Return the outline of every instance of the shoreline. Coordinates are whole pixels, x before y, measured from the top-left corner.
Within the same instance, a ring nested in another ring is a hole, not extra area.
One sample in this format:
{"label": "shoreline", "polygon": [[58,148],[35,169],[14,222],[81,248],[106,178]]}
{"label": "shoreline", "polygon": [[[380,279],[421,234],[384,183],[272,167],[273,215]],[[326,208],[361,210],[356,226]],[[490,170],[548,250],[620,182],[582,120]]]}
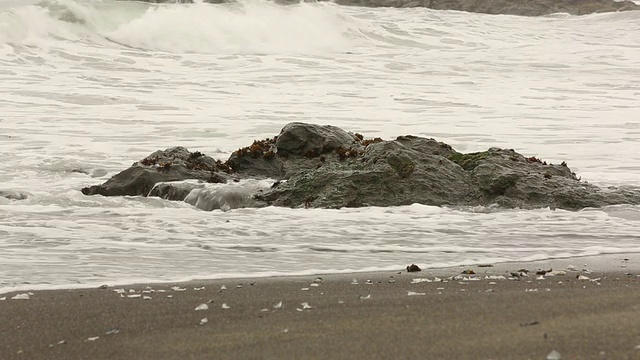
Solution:
{"label": "shoreline", "polygon": [[[420,272],[394,271],[324,275],[198,280],[181,283],[140,284],[101,288],[21,292],[29,299],[12,300],[16,293],[0,295],[0,335],[4,340],[0,346],[0,359],[119,359],[123,358],[202,359],[252,358],[259,359],[416,358],[439,359],[543,359],[551,351],[557,351],[566,359],[640,359],[640,265],[640,254],[617,255],[497,264],[491,267],[470,266],[444,269],[426,269]],[[552,265],[556,274],[534,275],[538,269],[549,270]],[[461,274],[461,269],[474,270],[475,275]],[[522,268],[529,270],[528,277],[521,273]],[[511,280],[509,273],[521,274]]]}
{"label": "shoreline", "polygon": [[[617,253],[609,254],[564,257],[550,259],[527,261],[510,261],[490,263],[477,263],[470,265],[462,265],[429,268],[418,262],[418,266],[423,266],[423,273],[438,275],[442,276],[470,268],[476,268],[480,265],[491,265],[490,269],[484,267],[483,272],[490,270],[493,274],[499,271],[506,272],[517,267],[529,267],[533,269],[554,268],[561,269],[568,266],[573,265],[581,269],[585,267],[592,270],[604,272],[614,272],[620,270],[635,271],[640,273],[640,253],[634,253],[628,254]],[[0,288],[0,298],[18,292],[77,290],[94,289],[105,285],[109,287],[121,287],[146,285],[154,285],[227,281],[254,279],[277,279],[282,280],[312,276],[365,276],[406,270],[399,265],[397,269],[391,269],[355,271],[351,270],[306,271],[289,275],[283,274],[225,276],[215,277],[187,277],[173,281],[169,280],[155,279],[146,281],[142,280],[93,282],[85,284],[73,284],[47,285],[43,284],[27,285],[22,285]]]}

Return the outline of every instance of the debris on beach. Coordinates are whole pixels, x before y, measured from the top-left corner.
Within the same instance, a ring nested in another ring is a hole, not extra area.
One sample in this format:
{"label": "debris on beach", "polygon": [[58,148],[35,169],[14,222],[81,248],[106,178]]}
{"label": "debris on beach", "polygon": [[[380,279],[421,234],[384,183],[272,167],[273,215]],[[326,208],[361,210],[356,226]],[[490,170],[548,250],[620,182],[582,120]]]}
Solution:
{"label": "debris on beach", "polygon": [[489,264],[479,264],[481,265],[476,265],[480,268],[486,268],[493,267],[493,265]]}
{"label": "debris on beach", "polygon": [[113,328],[109,330],[104,334],[108,335],[112,335],[117,334],[121,331],[117,328]]}
{"label": "debris on beach", "polygon": [[536,280],[545,280],[545,277],[541,275],[539,276],[538,277],[537,275]]}
{"label": "debris on beach", "polygon": [[278,302],[277,304],[273,305],[273,308],[276,309],[282,309],[283,307],[283,301]]}
{"label": "debris on beach", "polygon": [[133,289],[129,289],[129,293],[134,293],[137,292]]}
{"label": "debris on beach", "polygon": [[152,297],[148,296],[143,296],[142,299],[145,300],[152,300]]}
{"label": "debris on beach", "polygon": [[167,295],[166,297],[168,298],[172,298],[174,296],[172,295]]}
{"label": "debris on beach", "polygon": [[353,285],[358,285],[358,280],[357,279],[353,279],[351,283]]}
{"label": "debris on beach", "polygon": [[590,280],[592,279],[587,276],[579,274],[580,275],[578,275],[575,277],[579,280]]}
{"label": "debris on beach", "polygon": [[520,323],[521,328],[522,327],[525,327],[532,326],[540,324],[540,322],[536,320],[528,322],[522,323]]}
{"label": "debris on beach", "polygon": [[96,337],[90,337],[85,340],[87,341],[91,341],[91,342],[95,341],[99,339],[99,336],[94,336]]}
{"label": "debris on beach", "polygon": [[553,272],[553,269],[546,270],[540,269],[539,268],[536,272],[536,275],[545,275],[545,274]]}
{"label": "debris on beach", "polygon": [[171,288],[172,290],[182,292],[182,291],[186,291],[186,288],[180,288],[179,286],[175,286]]}
{"label": "debris on beach", "polygon": [[119,294],[121,294],[125,293],[125,290],[121,288],[117,288],[119,289],[113,289],[113,291]]}
{"label": "debris on beach", "polygon": [[371,298],[371,295],[370,294],[366,296],[359,296],[359,300],[366,300]]}
{"label": "debris on beach", "polygon": [[66,340],[61,340],[57,342],[57,345],[62,345],[67,343]]}
{"label": "debris on beach", "polygon": [[408,291],[408,296],[423,296],[427,294],[425,293],[421,293],[412,291]]}
{"label": "debris on beach", "polygon": [[209,309],[208,305],[203,303],[203,304],[198,305],[195,309],[195,311],[209,310],[207,309]]}
{"label": "debris on beach", "polygon": [[427,278],[414,278],[413,280],[412,278],[411,284],[416,284],[425,282],[430,283],[433,281]]}
{"label": "debris on beach", "polygon": [[470,269],[466,269],[468,270],[464,270],[460,273],[463,274],[470,275],[474,275],[476,274],[474,270]]}
{"label": "debris on beach", "polygon": [[223,290],[227,290],[227,287],[224,285],[223,284],[220,288],[221,292]]}
{"label": "debris on beach", "polygon": [[301,288],[301,291],[307,291],[310,289],[307,287],[303,288]]}
{"label": "debris on beach", "polygon": [[194,291],[200,291],[205,289],[204,285],[203,287],[194,287]]}
{"label": "debris on beach", "polygon": [[417,272],[422,271],[420,267],[414,264],[412,264],[406,267],[407,272]]}
{"label": "debris on beach", "polygon": [[321,283],[323,282],[323,278],[319,277],[315,278],[313,282],[316,283]]}
{"label": "debris on beach", "polygon": [[2,297],[1,296],[0,301],[5,301],[6,299],[6,297]]}
{"label": "debris on beach", "polygon": [[301,302],[302,308],[303,310],[312,309],[312,305],[311,307],[307,302],[303,302],[302,304]]}
{"label": "debris on beach", "polygon": [[21,294],[17,294],[14,296],[10,298],[13,300],[30,300],[29,293],[23,293]]}
{"label": "debris on beach", "polygon": [[547,355],[546,360],[561,360],[562,358],[561,354],[557,351],[555,350],[553,350]]}
{"label": "debris on beach", "polygon": [[312,287],[317,287],[320,285],[317,283],[313,283],[309,285]]}
{"label": "debris on beach", "polygon": [[202,326],[203,325],[207,324],[208,322],[208,318],[203,318],[199,321],[198,325]]}
{"label": "debris on beach", "polygon": [[369,285],[373,285],[373,284],[372,280],[368,279],[367,279],[365,283],[365,284]]}
{"label": "debris on beach", "polygon": [[230,309],[230,305],[229,307],[226,303],[223,303],[221,307],[226,310],[226,309]]}
{"label": "debris on beach", "polygon": [[237,286],[236,284],[236,288],[241,288],[244,286],[242,284],[238,284]]}
{"label": "debris on beach", "polygon": [[143,295],[139,294],[131,294],[126,296],[129,298],[139,298]]}

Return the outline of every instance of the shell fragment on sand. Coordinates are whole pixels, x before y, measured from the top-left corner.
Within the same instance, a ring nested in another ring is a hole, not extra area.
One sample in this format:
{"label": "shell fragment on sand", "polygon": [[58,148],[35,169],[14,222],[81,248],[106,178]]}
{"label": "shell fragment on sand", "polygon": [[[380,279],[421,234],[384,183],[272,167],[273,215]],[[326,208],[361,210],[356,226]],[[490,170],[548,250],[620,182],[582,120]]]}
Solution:
{"label": "shell fragment on sand", "polygon": [[203,303],[203,304],[198,305],[195,309],[195,311],[200,311],[207,310],[209,309],[208,305]]}
{"label": "shell fragment on sand", "polygon": [[226,303],[223,303],[221,307],[226,310],[226,309],[230,309],[230,305],[229,307]]}
{"label": "shell fragment on sand", "polygon": [[29,300],[30,298],[28,293],[24,293],[20,294],[16,294],[16,295],[10,298],[13,300]]}
{"label": "shell fragment on sand", "polygon": [[409,290],[407,296],[422,296],[426,295],[426,293],[422,293],[410,291]]}
{"label": "shell fragment on sand", "polygon": [[412,278],[411,284],[416,284],[425,282],[429,283],[433,281],[427,278],[414,278],[413,280]]}
{"label": "shell fragment on sand", "polygon": [[203,318],[199,321],[198,325],[202,326],[203,325],[207,324],[208,323],[208,319],[207,318]]}
{"label": "shell fragment on sand", "polygon": [[546,360],[561,360],[562,358],[561,354],[557,351],[556,350],[552,350],[546,357]]}

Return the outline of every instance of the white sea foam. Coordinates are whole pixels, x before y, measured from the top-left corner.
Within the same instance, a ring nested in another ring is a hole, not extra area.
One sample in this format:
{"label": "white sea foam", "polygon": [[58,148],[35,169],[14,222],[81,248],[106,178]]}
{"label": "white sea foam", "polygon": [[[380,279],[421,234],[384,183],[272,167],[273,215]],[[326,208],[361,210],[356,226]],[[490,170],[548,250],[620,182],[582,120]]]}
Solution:
{"label": "white sea foam", "polygon": [[[0,199],[0,289],[44,288],[211,278],[395,269],[411,263],[432,267],[515,260],[530,260],[610,253],[640,252],[640,207],[619,206],[575,212],[540,210],[451,209],[422,206],[334,210],[248,209],[205,212],[183,202],[170,202],[156,198],[83,196],[78,189],[104,180],[155,150],[180,145],[220,158],[256,139],[276,135],[287,122],[298,121],[336,125],[371,137],[416,134],[448,142],[460,151],[475,151],[498,145],[558,163],[565,160],[583,179],[600,184],[638,185],[640,124],[637,118],[640,87],[640,12],[573,16],[563,15],[529,18],[431,11],[424,9],[371,9],[307,3],[285,7],[255,0],[223,5],[153,5],[134,2],[50,0],[42,2],[1,2],[0,15],[0,190],[28,195],[26,200]],[[203,200],[220,189],[209,189],[192,197]]]}

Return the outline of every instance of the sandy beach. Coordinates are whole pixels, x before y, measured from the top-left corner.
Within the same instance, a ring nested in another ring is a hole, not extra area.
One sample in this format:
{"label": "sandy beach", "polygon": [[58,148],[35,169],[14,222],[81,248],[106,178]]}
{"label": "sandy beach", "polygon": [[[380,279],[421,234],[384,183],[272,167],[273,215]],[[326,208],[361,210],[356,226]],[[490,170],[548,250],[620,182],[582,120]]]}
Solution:
{"label": "sandy beach", "polygon": [[[489,267],[473,266],[412,272],[401,270],[391,272],[267,278],[208,280],[177,284],[143,284],[90,289],[12,292],[0,296],[0,359],[386,359],[546,359],[550,352],[557,351],[563,359],[640,359],[640,257],[614,256],[512,264],[499,264]],[[551,269],[551,274],[536,275],[536,271]],[[474,274],[460,274],[465,270],[473,270]]]}

